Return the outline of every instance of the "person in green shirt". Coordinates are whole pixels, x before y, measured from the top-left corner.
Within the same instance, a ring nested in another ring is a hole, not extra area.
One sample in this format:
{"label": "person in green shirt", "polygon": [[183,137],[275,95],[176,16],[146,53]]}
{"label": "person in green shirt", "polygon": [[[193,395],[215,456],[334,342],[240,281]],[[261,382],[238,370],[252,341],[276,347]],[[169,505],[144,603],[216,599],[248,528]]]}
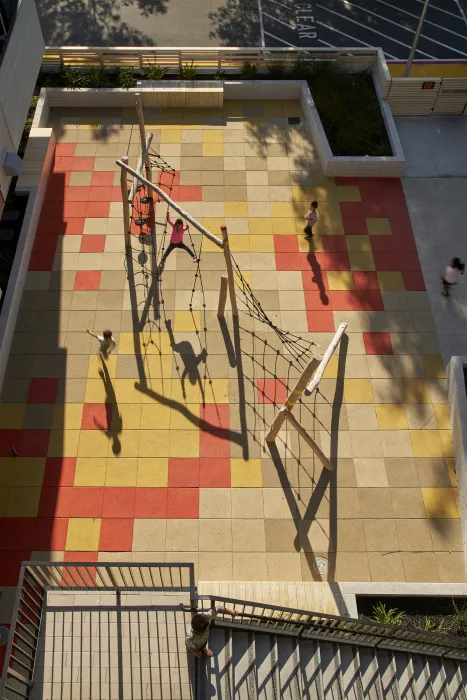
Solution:
{"label": "person in green shirt", "polygon": [[105,330],[102,336],[96,334],[91,332],[88,328],[87,333],[98,340],[99,344],[99,354],[102,360],[107,360],[110,353],[116,346],[116,342],[114,339],[110,330]]}
{"label": "person in green shirt", "polygon": [[230,615],[234,618],[241,614],[236,611],[226,608],[222,606],[218,606],[205,613],[197,613],[192,617],[191,624],[187,627],[187,631],[185,639],[185,643],[188,650],[199,658],[202,654],[208,657],[213,657],[213,652],[208,648],[209,632],[210,625],[219,612]]}

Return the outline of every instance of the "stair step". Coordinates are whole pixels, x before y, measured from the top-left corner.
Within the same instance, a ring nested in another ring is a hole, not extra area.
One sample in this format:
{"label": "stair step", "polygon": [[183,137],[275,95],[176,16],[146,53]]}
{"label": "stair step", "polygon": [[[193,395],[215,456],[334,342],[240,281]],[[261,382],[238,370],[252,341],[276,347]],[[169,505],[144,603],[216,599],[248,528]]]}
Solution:
{"label": "stair step", "polygon": [[301,700],[302,696],[301,692],[300,675],[300,661],[297,638],[281,636],[277,638],[279,666],[280,698],[284,700]]}
{"label": "stair step", "polygon": [[277,654],[276,639],[273,635],[257,633],[255,636],[255,648],[256,654],[255,658],[257,693],[258,700],[279,700],[279,696],[278,659]]}
{"label": "stair step", "polygon": [[234,700],[256,700],[257,696],[256,687],[255,646],[255,636],[252,632],[234,631],[232,642],[233,678]]}

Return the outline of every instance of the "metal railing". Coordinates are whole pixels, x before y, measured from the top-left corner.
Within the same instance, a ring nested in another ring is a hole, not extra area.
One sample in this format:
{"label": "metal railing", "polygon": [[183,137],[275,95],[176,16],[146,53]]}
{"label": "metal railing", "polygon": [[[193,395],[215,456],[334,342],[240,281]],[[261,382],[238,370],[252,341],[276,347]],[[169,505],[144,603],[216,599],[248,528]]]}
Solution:
{"label": "metal railing", "polygon": [[233,618],[229,615],[220,613],[215,619],[214,625],[242,629],[247,627],[257,631],[266,631],[274,634],[295,636],[306,639],[312,639],[385,649],[395,651],[408,652],[462,660],[467,660],[467,638],[439,632],[430,632],[392,625],[386,625],[370,620],[361,620],[261,603],[225,597],[221,598],[207,595],[195,596],[195,601],[209,601],[209,608],[220,606],[234,608],[240,616]]}
{"label": "metal railing", "polygon": [[193,62],[200,71],[204,69],[226,71],[239,70],[246,60],[260,67],[278,63],[293,63],[299,58],[305,58],[309,60],[333,60],[341,65],[356,66],[360,68],[375,66],[378,54],[385,59],[379,48],[352,48],[336,49],[332,48],[306,49],[298,49],[290,47],[272,48],[191,47],[68,47],[64,46],[52,47],[45,48],[42,65],[42,70],[54,70],[62,68],[83,68],[97,66],[113,69],[124,66],[142,70],[146,67],[156,65],[165,67],[170,71],[178,72],[186,64]]}
{"label": "metal railing", "polygon": [[171,592],[188,593],[193,604],[195,592],[194,569],[193,564],[173,563],[98,563],[94,562],[64,563],[24,562],[21,568],[14,611],[6,654],[3,674],[0,683],[0,699],[9,700],[13,697],[28,699],[32,688],[35,663],[37,654],[42,617],[48,591],[89,592]]}

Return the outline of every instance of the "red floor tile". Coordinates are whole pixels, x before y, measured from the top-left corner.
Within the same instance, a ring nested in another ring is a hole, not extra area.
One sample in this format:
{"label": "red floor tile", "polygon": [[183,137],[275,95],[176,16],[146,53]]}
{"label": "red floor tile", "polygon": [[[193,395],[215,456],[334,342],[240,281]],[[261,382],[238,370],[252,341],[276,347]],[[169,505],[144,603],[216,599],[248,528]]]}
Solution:
{"label": "red floor tile", "polygon": [[[170,196],[170,198],[177,202],[180,201],[180,186],[178,185],[171,186],[171,187],[167,185],[160,185],[160,187],[164,192]],[[161,200],[155,200],[157,201],[155,202],[159,201]]]}
{"label": "red floor tile", "polygon": [[50,430],[0,430],[0,457],[12,457],[11,447],[15,447],[18,456],[23,457],[46,457],[50,438]]}
{"label": "red floor tile", "polygon": [[207,430],[209,431],[225,429],[223,430],[229,430],[230,426],[229,404],[218,404],[214,403],[210,404],[200,405],[200,419],[207,424],[201,423],[200,428],[202,430]]}
{"label": "red floor tile", "polygon": [[365,218],[360,216],[361,217],[343,217],[343,226],[345,235],[367,235],[368,231]]}
{"label": "red floor tile", "polygon": [[61,144],[56,144],[55,149],[55,158],[67,156],[73,157],[75,153],[77,143],[59,143]]}
{"label": "red floor tile", "polygon": [[47,458],[45,468],[43,482],[43,486],[60,486],[64,487],[69,486],[73,486],[76,466],[76,458],[70,458],[61,457],[57,458]]}
{"label": "red floor tile", "polygon": [[158,181],[160,186],[180,186],[180,171],[159,171],[159,177]]}
{"label": "red floor tile", "polygon": [[299,253],[298,236],[288,235],[273,235],[275,253]]}
{"label": "red floor tile", "polygon": [[365,217],[375,218],[384,217],[389,217],[391,213],[393,207],[392,203],[386,200],[375,201],[369,200],[363,200],[363,212]]}
{"label": "red floor tile", "polygon": [[104,493],[114,489],[99,487],[74,487],[70,489],[68,508],[69,512],[69,517],[80,518],[95,518],[103,516],[104,503],[103,505]]}
{"label": "red floor tile", "polygon": [[202,431],[200,434],[200,457],[205,458],[209,457],[214,458],[230,458],[230,433],[227,431],[222,431],[206,432]]}
{"label": "red floor tile", "polygon": [[96,403],[84,403],[83,410],[81,428],[83,430],[110,430],[112,422],[112,404]]}
{"label": "red floor tile", "polygon": [[355,290],[362,291],[378,291],[380,290],[378,277],[376,272],[371,272],[353,271],[352,276]]}
{"label": "red floor tile", "polygon": [[343,253],[347,254],[348,250],[345,236],[339,235],[323,235],[322,238],[323,249],[325,253]]}
{"label": "red floor tile", "polygon": [[308,328],[309,332],[334,332],[335,330],[333,315],[332,311],[328,310],[324,311],[307,311]]}
{"label": "red floor tile", "polygon": [[78,157],[74,156],[71,170],[77,172],[75,171],[84,172],[92,172],[94,169],[94,164],[95,160],[94,157]]}
{"label": "red floor tile", "polygon": [[64,554],[64,561],[67,562],[81,563],[82,562],[98,562],[98,552],[92,551],[88,552],[66,551]]}
{"label": "red floor tile", "polygon": [[72,156],[56,156],[54,160],[53,167],[53,173],[59,173],[70,172],[74,169],[73,165],[74,157]]}
{"label": "red floor tile", "polygon": [[112,186],[94,186],[90,188],[89,199],[90,202],[110,202],[112,195]]}
{"label": "red floor tile", "polygon": [[82,271],[78,270],[75,277],[74,290],[77,291],[82,291],[99,290],[101,275],[101,271]]}
{"label": "red floor tile", "polygon": [[91,218],[106,218],[109,216],[110,208],[110,198],[109,201],[103,202],[89,201],[87,204],[86,213],[86,217]]}
{"label": "red floor tile", "polygon": [[392,345],[390,335],[388,332],[363,332],[363,338],[367,355],[392,355],[393,353]]}
{"label": "red floor tile", "polygon": [[401,254],[409,253],[418,254],[414,238],[412,233],[398,232],[390,236],[371,236],[370,239],[373,252],[387,252]]}
{"label": "red floor tile", "polygon": [[315,263],[314,268],[306,270],[302,270],[302,282],[304,290],[314,291],[318,290],[322,291],[328,288],[328,284],[326,271],[316,264]]}
{"label": "red floor tile", "polygon": [[335,177],[335,184],[338,186],[359,186],[359,178],[357,177],[348,177],[339,176]]}
{"label": "red floor tile", "polygon": [[61,223],[60,235],[82,235],[84,230],[85,217],[75,217],[62,222]]}
{"label": "red floor tile", "polygon": [[34,537],[37,518],[19,518],[3,518],[0,539],[0,550],[22,550],[33,549]]}
{"label": "red floor tile", "polygon": [[[81,566],[77,567],[69,567],[67,571],[71,573],[79,585],[92,585],[93,581],[96,581],[96,567],[86,567]],[[86,564],[98,561],[98,552],[93,551],[89,552],[64,551],[64,561],[68,563]],[[62,578],[67,585],[72,587],[76,585],[72,577],[68,573]]]}
{"label": "red floor tile", "polygon": [[119,186],[112,186],[111,197],[111,201],[113,202],[117,202],[122,201],[122,194],[121,187]]}
{"label": "red floor tile", "polygon": [[276,271],[286,271],[297,270],[297,271],[301,269],[301,258],[299,253],[276,253],[275,257],[276,267]]}
{"label": "red floor tile", "polygon": [[407,291],[425,291],[426,289],[422,272],[420,271],[413,271],[409,272],[405,271],[402,271],[402,275],[406,292]]}
{"label": "red floor tile", "polygon": [[92,172],[91,185],[92,188],[96,187],[100,187],[113,186],[114,178],[114,172]]}
{"label": "red floor tile", "polygon": [[70,505],[70,501],[73,495],[74,488],[69,487],[43,486],[41,490],[41,496],[38,511],[38,518],[65,518],[69,517]]}
{"label": "red floor tile", "polygon": [[327,270],[334,271],[346,271],[350,270],[350,262],[348,254],[340,252],[334,253],[325,253],[325,265]]}
{"label": "red floor tile", "polygon": [[30,561],[31,557],[31,550],[23,550],[21,551],[0,551],[0,560],[3,564],[0,568],[0,586],[17,586],[21,565],[23,561]]}
{"label": "red floor tile", "polygon": [[68,518],[37,518],[32,549],[35,551],[64,551],[66,544],[66,540],[68,525]]}
{"label": "red floor tile", "polygon": [[393,271],[420,272],[420,263],[417,253],[395,253],[385,252],[383,253],[375,251],[373,254],[376,270],[381,271]]}
{"label": "red floor tile", "polygon": [[306,310],[311,311],[319,311],[332,309],[332,298],[327,290],[317,291],[315,289],[311,291],[307,290],[304,291],[305,303]]}
{"label": "red floor tile", "polygon": [[87,216],[86,212],[90,202],[75,202],[65,201],[63,207],[58,208],[55,212],[47,212],[47,215],[53,217],[53,216],[61,218],[62,220],[66,220],[74,218],[79,218],[83,217],[83,213],[86,217]]}
{"label": "red floor tile", "polygon": [[135,503],[136,489],[131,487],[106,487],[102,489],[103,493],[103,497],[102,518],[115,518],[117,517],[130,518],[135,517]]}
{"label": "red floor tile", "polygon": [[326,253],[316,253],[311,251],[307,253],[299,253],[301,269],[309,272],[311,271],[319,280],[319,275],[325,270],[326,260]]}
{"label": "red floor tile", "polygon": [[363,207],[362,202],[339,202],[340,209],[342,218],[348,219],[349,218],[358,218],[362,219],[366,216],[363,212]]}
{"label": "red floor tile", "polygon": [[49,235],[41,238],[37,237],[34,244],[29,263],[28,269],[31,271],[52,271],[58,240],[58,235]]}
{"label": "red floor tile", "polygon": [[167,491],[167,519],[199,519],[199,488],[169,488]]}
{"label": "red floor tile", "polygon": [[99,551],[132,551],[133,537],[133,519],[126,519],[120,518],[110,519],[102,519],[100,535]]}
{"label": "red floor tile", "polygon": [[31,378],[30,380],[27,401],[29,403],[55,403],[57,395],[59,383],[59,378]]}
{"label": "red floor tile", "polygon": [[169,458],[168,483],[168,487],[199,487],[200,460],[195,458]]}
{"label": "red floor tile", "polygon": [[287,388],[285,384],[285,380],[281,380],[272,378],[257,379],[257,387],[258,403],[263,404],[274,404],[279,405],[284,403],[288,395]]}
{"label": "red floor tile", "polygon": [[87,202],[89,198],[91,188],[88,186],[73,186],[71,187],[66,187],[64,201],[67,202]]}
{"label": "red floor tile", "polygon": [[167,516],[167,488],[155,488],[149,487],[143,488],[136,488],[134,518],[144,518],[165,519]]}
{"label": "red floor tile", "polygon": [[81,241],[80,252],[88,252],[97,253],[104,252],[105,249],[106,237],[105,235],[84,235]]}
{"label": "red floor tile", "polygon": [[[75,217],[65,220],[59,218],[41,217],[38,228],[37,234],[41,236],[41,239],[45,236],[54,236],[58,239],[58,235],[82,235],[84,228],[84,217]],[[41,246],[45,242],[41,240],[40,242]]]}
{"label": "red floor tile", "polygon": [[[179,193],[180,201],[202,201],[202,189],[201,185],[186,185],[184,186],[180,185],[179,189]],[[218,235],[217,231],[215,235]]]}
{"label": "red floor tile", "polygon": [[231,484],[231,478],[230,459],[213,459],[208,458],[204,459],[200,459],[200,482],[199,484],[201,488],[230,488]]}
{"label": "red floor tile", "polygon": [[384,307],[380,291],[331,291],[329,294],[331,298],[331,303],[333,310],[344,311],[383,311]]}

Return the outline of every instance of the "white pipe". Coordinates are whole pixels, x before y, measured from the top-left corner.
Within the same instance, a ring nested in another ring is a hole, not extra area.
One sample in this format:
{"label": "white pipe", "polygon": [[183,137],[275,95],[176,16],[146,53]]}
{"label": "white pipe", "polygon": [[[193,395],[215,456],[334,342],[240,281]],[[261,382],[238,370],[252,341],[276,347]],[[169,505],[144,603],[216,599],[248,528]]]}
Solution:
{"label": "white pipe", "polygon": [[346,323],[341,323],[332,341],[328,347],[318,368],[315,374],[307,386],[305,391],[305,395],[309,396],[318,385],[323,375],[327,365],[330,359],[338,345],[346,329],[347,325]]}
{"label": "white pipe", "polygon": [[[146,147],[142,152],[138,161],[137,168],[136,167],[137,173],[141,173],[141,172],[146,161],[148,152],[153,136],[152,132],[148,132],[146,139]],[[129,201],[132,202],[135,194],[138,183],[138,179],[134,176],[132,185],[129,196]]]}
{"label": "white pipe", "polygon": [[200,224],[167,195],[163,190],[153,183],[149,182],[146,178],[119,160],[115,161],[120,167],[124,169],[149,189],[154,191],[178,213],[190,223],[199,231],[220,248],[224,247],[223,241],[211,233]]}

